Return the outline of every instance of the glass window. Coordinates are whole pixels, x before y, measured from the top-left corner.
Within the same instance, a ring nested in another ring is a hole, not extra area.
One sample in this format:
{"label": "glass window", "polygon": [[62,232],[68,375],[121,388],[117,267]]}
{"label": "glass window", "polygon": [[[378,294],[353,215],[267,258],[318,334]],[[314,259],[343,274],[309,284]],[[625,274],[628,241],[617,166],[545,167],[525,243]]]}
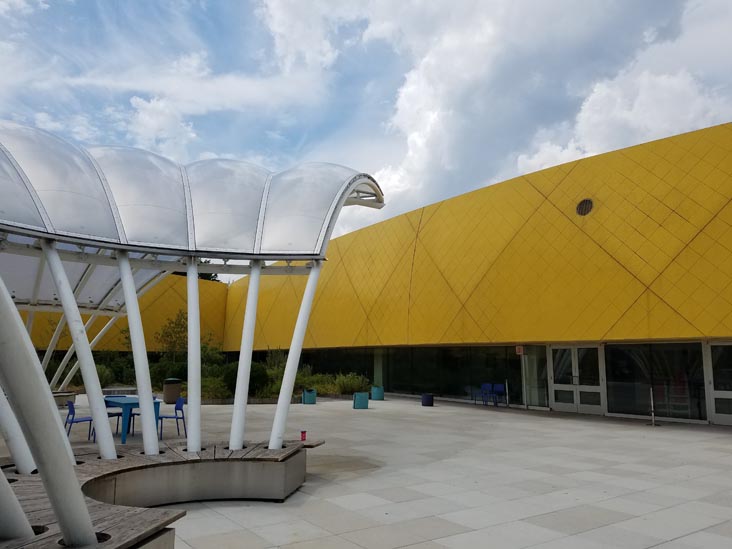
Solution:
{"label": "glass window", "polygon": [[589,386],[600,386],[598,348],[580,348],[577,350],[578,356],[578,364],[579,384]]}
{"label": "glass window", "polygon": [[721,414],[732,415],[732,399],[728,398],[715,398],[715,409],[717,414]]}
{"label": "glass window", "polygon": [[580,404],[586,405],[590,405],[601,406],[601,394],[596,391],[580,391],[579,396]]}
{"label": "glass window", "polygon": [[440,389],[441,366],[440,361],[440,349],[432,347],[416,347],[412,349],[412,385],[416,394],[427,393],[441,394]]}
{"label": "glass window", "polygon": [[571,349],[552,349],[553,364],[554,382],[556,384],[573,384],[572,364]]}
{"label": "glass window", "polygon": [[470,348],[466,347],[449,347],[440,349],[440,394],[452,397],[469,399],[473,399],[473,391],[469,358],[470,352]]}
{"label": "glass window", "polygon": [[714,389],[722,391],[732,391],[732,346],[723,345],[725,346],[712,346],[712,361],[713,371]]}
{"label": "glass window", "polygon": [[548,407],[547,357],[546,348],[543,346],[524,346],[525,376],[527,405],[534,406]]}
{"label": "glass window", "polygon": [[651,368],[650,345],[606,345],[605,352],[608,404],[608,412],[642,415],[648,415],[650,411],[650,390]]}
{"label": "glass window", "polygon": [[652,389],[655,413],[660,417],[673,417],[689,419],[706,419],[704,384],[700,343],[629,345],[606,345],[606,364],[608,404],[608,412],[642,415],[650,415],[650,394]]}
{"label": "glass window", "polygon": [[479,387],[482,383],[503,384],[508,383],[507,391],[510,404],[523,404],[523,392],[520,356],[516,354],[514,346],[495,346],[493,347],[475,347],[471,349],[472,376],[475,384]]}
{"label": "glass window", "polygon": [[385,382],[385,388],[387,391],[401,393],[415,393],[412,383],[411,366],[411,348],[389,348],[386,353],[385,358],[385,362],[387,374]]}
{"label": "glass window", "polygon": [[555,402],[560,403],[574,404],[574,391],[566,390],[555,390]]}

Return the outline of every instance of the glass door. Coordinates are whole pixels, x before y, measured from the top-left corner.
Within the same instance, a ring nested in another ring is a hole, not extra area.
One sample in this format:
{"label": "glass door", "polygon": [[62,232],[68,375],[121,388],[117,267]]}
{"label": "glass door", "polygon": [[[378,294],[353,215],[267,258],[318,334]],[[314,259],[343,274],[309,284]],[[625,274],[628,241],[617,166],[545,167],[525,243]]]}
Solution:
{"label": "glass door", "polygon": [[605,390],[603,355],[598,347],[561,347],[551,346],[548,358],[551,362],[550,373],[550,404],[553,410],[594,414],[605,414]]}
{"label": "glass door", "polygon": [[724,345],[711,345],[711,352],[712,388],[711,392],[710,413],[712,423],[726,425],[732,425],[732,345],[728,344]]}

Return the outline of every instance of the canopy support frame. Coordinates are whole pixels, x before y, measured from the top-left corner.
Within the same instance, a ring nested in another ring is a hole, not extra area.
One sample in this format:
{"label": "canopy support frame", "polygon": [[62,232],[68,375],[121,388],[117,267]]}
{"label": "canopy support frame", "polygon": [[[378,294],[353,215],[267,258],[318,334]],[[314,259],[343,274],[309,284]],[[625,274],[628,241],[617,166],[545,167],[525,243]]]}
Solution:
{"label": "canopy support frame", "polygon": [[250,262],[251,272],[248,282],[248,288],[242,332],[233,411],[230,434],[229,449],[234,450],[243,449],[244,445],[246,422],[246,411],[248,399],[254,338],[258,300],[261,269],[261,261],[255,260]]}
{"label": "canopy support frame", "polygon": [[298,367],[304,339],[306,332],[313,301],[321,268],[321,261],[315,261],[308,278],[299,311],[288,354],[271,433],[269,444],[269,449],[282,449],[284,435]]}

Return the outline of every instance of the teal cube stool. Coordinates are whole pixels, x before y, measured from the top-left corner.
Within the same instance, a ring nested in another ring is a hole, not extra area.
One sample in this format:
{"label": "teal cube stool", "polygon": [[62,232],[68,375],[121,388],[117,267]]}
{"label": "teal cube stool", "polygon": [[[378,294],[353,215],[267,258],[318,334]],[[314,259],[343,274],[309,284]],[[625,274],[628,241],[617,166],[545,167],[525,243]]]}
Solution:
{"label": "teal cube stool", "polygon": [[372,386],[371,391],[371,399],[374,400],[379,400],[383,401],[384,399],[384,390],[383,386]]}
{"label": "teal cube stool", "polygon": [[302,394],[302,403],[308,405],[312,405],[316,404],[316,399],[317,393],[316,389],[305,389]]}
{"label": "teal cube stool", "polygon": [[367,392],[356,392],[353,396],[353,409],[368,409],[369,393]]}

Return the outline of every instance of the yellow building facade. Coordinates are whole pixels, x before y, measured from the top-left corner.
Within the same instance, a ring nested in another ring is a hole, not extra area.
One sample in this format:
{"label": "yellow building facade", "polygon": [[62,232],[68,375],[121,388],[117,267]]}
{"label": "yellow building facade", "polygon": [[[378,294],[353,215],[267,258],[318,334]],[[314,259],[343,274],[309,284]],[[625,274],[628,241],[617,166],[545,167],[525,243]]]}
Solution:
{"label": "yellow building facade", "polygon": [[[322,272],[304,348],[400,345],[709,339],[732,338],[732,125],[725,124],[546,169],[434,204],[332,240]],[[305,280],[301,277],[269,277],[262,283],[255,348],[287,347]],[[231,286],[227,298],[225,350],[238,350],[248,280],[242,279]],[[577,213],[577,204],[584,199],[592,200],[592,212],[583,216]]]}
{"label": "yellow building facade", "polygon": [[[653,393],[655,415],[674,419],[728,423],[732,418],[732,353],[726,343],[732,340],[732,125],[726,124],[556,166],[433,204],[332,240],[308,326],[303,360],[324,371],[359,369],[389,390],[414,393],[429,392],[460,398],[496,400],[516,405],[612,415],[649,415]],[[305,283],[302,277],[265,277],[260,290],[255,349],[287,348]],[[243,279],[231,285],[227,297],[224,349],[238,350],[248,280]]]}
{"label": "yellow building facade", "polygon": [[[732,124],[724,124],[545,169],[439,202],[332,240],[321,275],[304,344],[303,361],[322,371],[361,371],[391,391],[435,394],[515,405],[613,415],[648,415],[653,394],[655,414],[673,419],[732,423],[732,336]],[[255,350],[288,349],[306,280],[303,276],[262,276],[255,337]],[[201,281],[203,333],[231,353],[239,350],[248,281],[244,278],[230,285]],[[157,349],[153,335],[165,320],[185,307],[185,279],[170,276],[142,298],[143,317],[150,350]],[[109,333],[99,348],[120,348],[122,320],[117,331]],[[40,322],[32,335],[41,348],[44,335]]]}

